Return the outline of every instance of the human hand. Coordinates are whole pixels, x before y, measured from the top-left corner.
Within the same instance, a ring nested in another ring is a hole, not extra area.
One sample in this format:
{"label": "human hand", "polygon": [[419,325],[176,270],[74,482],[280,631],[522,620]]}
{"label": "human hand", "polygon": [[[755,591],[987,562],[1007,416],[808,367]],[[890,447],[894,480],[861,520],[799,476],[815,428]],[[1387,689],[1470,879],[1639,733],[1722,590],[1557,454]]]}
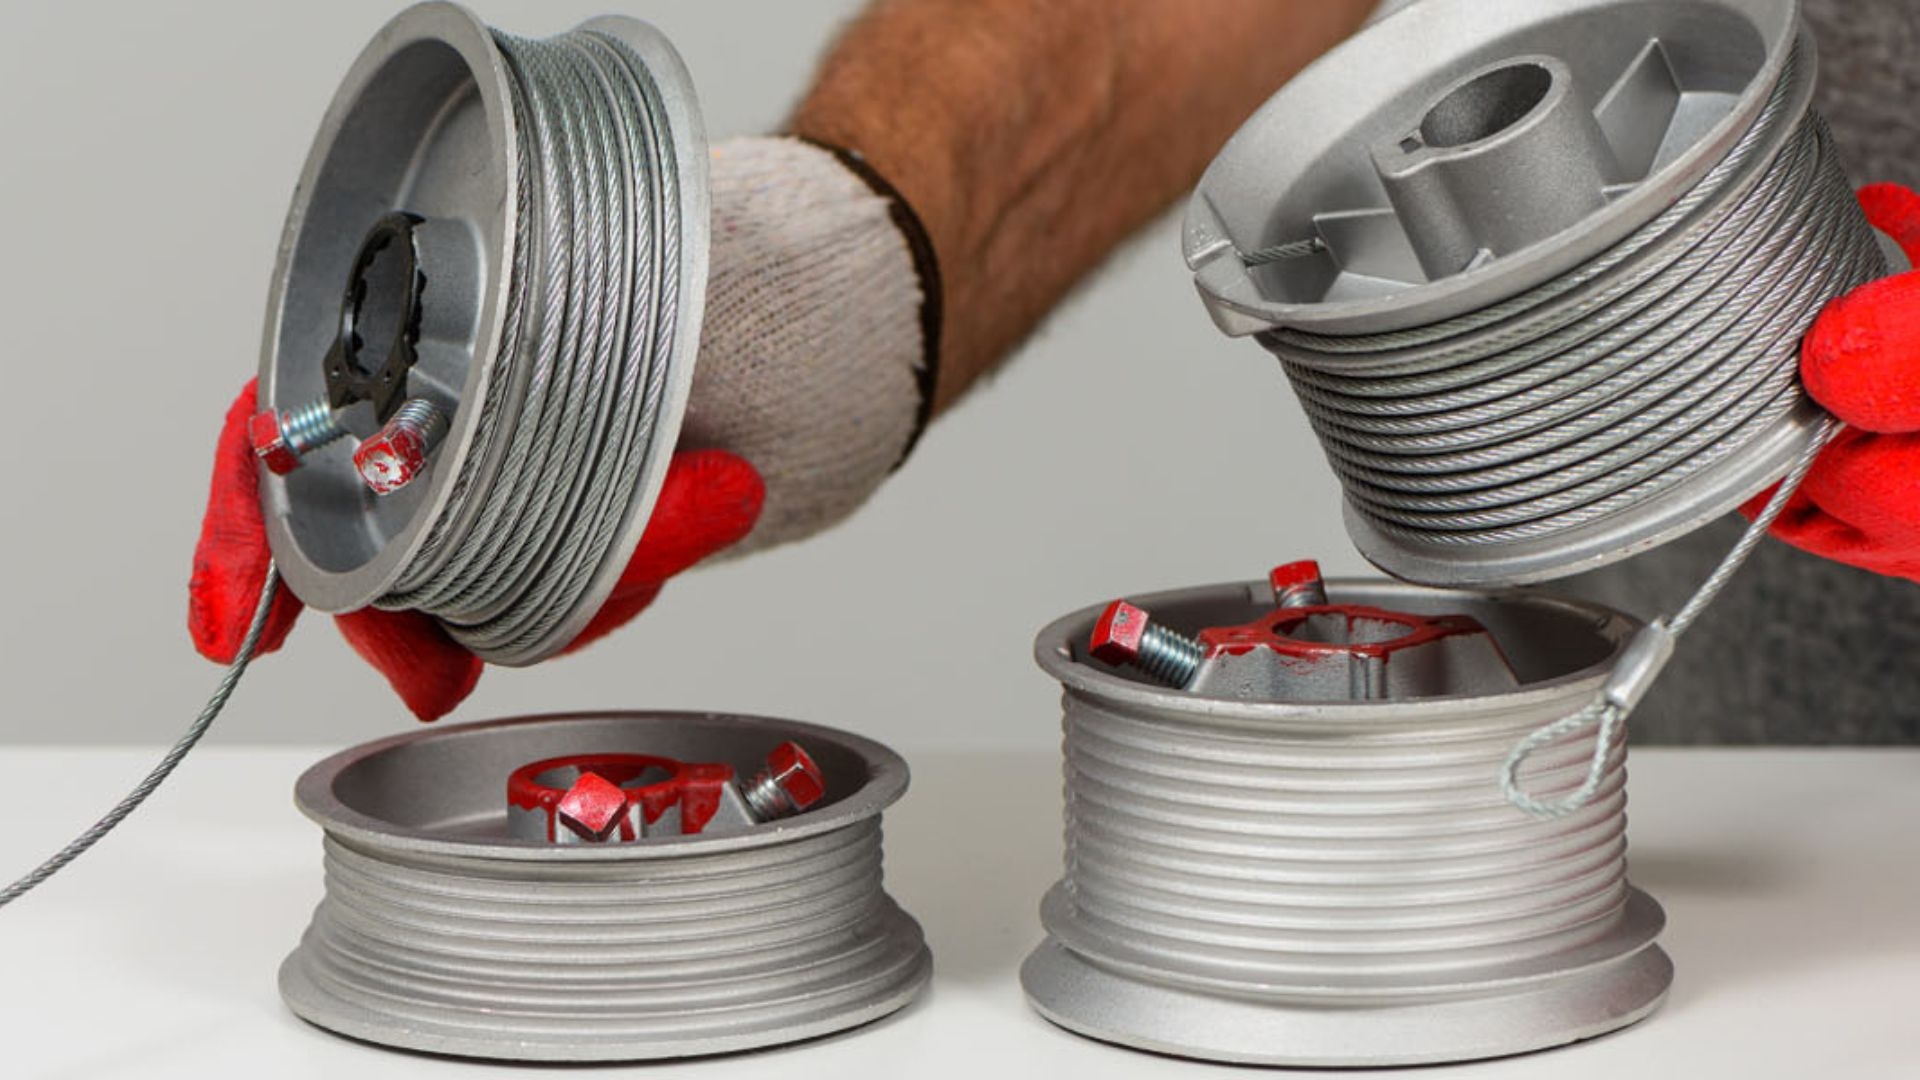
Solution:
{"label": "human hand", "polygon": [[[1920,581],[1920,269],[1867,284],[1828,306],[1805,339],[1800,369],[1809,394],[1848,427],[1821,455],[1771,530],[1773,536],[1811,553],[1881,574]],[[1920,194],[1901,186],[1881,183],[1861,190],[1860,201],[1873,225],[1894,239],[1915,265],[1920,266]],[[1743,508],[1751,517],[1766,502],[1765,494]]]}
{"label": "human hand", "polygon": [[[230,663],[245,636],[271,559],[258,497],[259,468],[247,429],[257,409],[255,384],[250,381],[229,409],[219,443],[189,591],[189,628],[198,652],[215,662]],[[671,462],[652,516],[632,559],[605,604],[567,651],[579,648],[629,621],[652,602],[666,580],[747,535],[759,513],[763,492],[759,476],[745,459],[718,449],[676,453]],[[473,691],[484,666],[481,660],[453,641],[436,620],[418,612],[368,609],[335,616],[336,624],[352,648],[387,679],[411,711],[424,722],[447,714]],[[280,583],[255,654],[260,656],[280,648],[304,605]]]}

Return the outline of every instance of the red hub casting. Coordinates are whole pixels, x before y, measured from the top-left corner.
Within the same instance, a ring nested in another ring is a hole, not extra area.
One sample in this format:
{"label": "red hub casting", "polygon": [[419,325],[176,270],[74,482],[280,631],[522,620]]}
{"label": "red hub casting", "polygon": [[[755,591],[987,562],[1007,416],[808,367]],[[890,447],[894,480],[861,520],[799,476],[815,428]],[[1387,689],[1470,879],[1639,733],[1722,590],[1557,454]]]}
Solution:
{"label": "red hub casting", "polygon": [[[729,764],[686,763],[670,758],[633,754],[585,754],[551,758],[526,765],[512,772],[506,785],[509,805],[534,817],[544,835],[535,838],[526,827],[516,828],[514,834],[554,842],[634,841],[660,822],[669,810],[678,809],[678,833],[699,834],[714,817],[736,772]],[[563,827],[579,839],[571,841],[560,833]]]}

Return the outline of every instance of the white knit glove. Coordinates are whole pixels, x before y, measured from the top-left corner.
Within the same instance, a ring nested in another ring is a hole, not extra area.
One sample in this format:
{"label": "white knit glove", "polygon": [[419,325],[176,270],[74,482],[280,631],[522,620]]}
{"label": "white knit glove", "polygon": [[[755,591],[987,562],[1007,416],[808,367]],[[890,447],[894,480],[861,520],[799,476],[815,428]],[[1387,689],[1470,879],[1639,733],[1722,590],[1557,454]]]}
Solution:
{"label": "white knit glove", "polygon": [[792,138],[756,137],[731,139],[712,147],[710,276],[699,357],[681,438],[681,448],[719,448],[741,455],[758,469],[766,485],[765,506],[754,530],[729,555],[804,538],[844,519],[865,501],[900,460],[918,428],[923,396],[919,378],[926,358],[922,329],[922,287],[908,243],[892,217],[892,204],[828,151]]}

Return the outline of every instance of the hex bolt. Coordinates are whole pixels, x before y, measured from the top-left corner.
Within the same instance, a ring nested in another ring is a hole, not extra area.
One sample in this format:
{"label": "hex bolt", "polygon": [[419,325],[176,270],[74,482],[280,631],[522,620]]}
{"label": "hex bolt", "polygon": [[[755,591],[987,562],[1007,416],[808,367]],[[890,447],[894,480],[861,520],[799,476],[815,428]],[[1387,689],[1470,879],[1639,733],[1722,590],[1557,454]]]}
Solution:
{"label": "hex bolt", "polygon": [[1314,560],[1301,560],[1280,566],[1271,571],[1269,578],[1276,607],[1284,608],[1326,606],[1329,602],[1319,564]]}
{"label": "hex bolt", "polygon": [[425,399],[415,398],[403,402],[378,433],[361,443],[354,455],[354,462],[366,486],[377,495],[385,495],[405,487],[425,470],[432,454],[449,429],[448,418],[434,405]]}
{"label": "hex bolt", "polygon": [[1206,650],[1199,641],[1155,622],[1146,611],[1123,600],[1117,600],[1107,607],[1096,623],[1089,642],[1090,654],[1108,664],[1133,667],[1154,681],[1176,689],[1186,689],[1195,678]]}
{"label": "hex bolt", "polygon": [[337,421],[328,400],[321,399],[285,412],[269,409],[256,414],[249,423],[250,439],[255,455],[268,470],[277,475],[287,475],[302,466],[305,456],[346,436],[349,431]]}
{"label": "hex bolt", "polygon": [[742,798],[757,819],[764,822],[797,814],[815,804],[825,793],[824,775],[809,754],[796,743],[788,741],[775,748],[766,758],[766,767],[740,789]]}
{"label": "hex bolt", "polygon": [[604,843],[612,837],[627,812],[627,792],[595,772],[582,772],[579,778],[568,790],[556,807],[557,820],[587,842]]}

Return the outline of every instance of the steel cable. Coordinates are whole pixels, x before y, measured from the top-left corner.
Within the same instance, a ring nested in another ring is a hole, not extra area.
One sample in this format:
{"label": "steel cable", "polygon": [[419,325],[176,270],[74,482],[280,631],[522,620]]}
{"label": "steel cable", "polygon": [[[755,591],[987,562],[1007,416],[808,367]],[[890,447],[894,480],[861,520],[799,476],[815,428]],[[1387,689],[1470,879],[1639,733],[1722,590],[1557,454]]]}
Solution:
{"label": "steel cable", "polygon": [[[1815,439],[1806,448],[1734,545],[1674,618],[1651,622],[1628,648],[1631,654],[1637,645],[1651,659],[1643,665],[1624,660],[1607,687],[1582,710],[1543,726],[1515,744],[1501,766],[1500,789],[1510,804],[1534,816],[1549,819],[1565,817],[1587,807],[1600,793],[1611,755],[1619,743],[1627,720],[1637,703],[1659,674],[1678,639],[1720,594],[1756,548],[1785,509],[1822,450],[1845,429],[1831,418],[1822,424]],[[1595,747],[1582,783],[1560,798],[1542,799],[1524,789],[1520,781],[1519,770],[1532,756],[1544,748],[1596,725]]]}
{"label": "steel cable", "polygon": [[47,880],[106,836],[149,797],[163,783],[201,739],[224,708],[253,658],[268,618],[280,581],[277,570],[269,564],[251,620],[240,646],[200,713],[151,771],[103,817],[26,875],[0,890],[0,907],[6,906]]}
{"label": "steel cable", "polygon": [[485,658],[509,661],[535,650],[580,604],[619,536],[655,446],[653,436],[664,403],[676,326],[681,246],[677,173],[659,90],[632,49],[607,34],[584,29],[541,41],[494,34],[508,71],[522,165],[515,197],[515,244],[503,331],[468,454],[452,486],[447,511],[437,516],[421,548],[377,606],[422,611],[439,619],[458,642]]}
{"label": "steel cable", "polygon": [[[1738,454],[1803,405],[1797,381],[1798,340],[1830,298],[1886,273],[1885,256],[1857,204],[1818,115],[1789,116],[1790,69],[1760,117],[1724,161],[1668,211],[1603,256],[1508,302],[1429,326],[1362,337],[1332,337],[1289,330],[1270,331],[1265,341],[1280,357],[1352,506],[1381,532],[1425,544],[1464,547],[1547,539],[1648,501]],[[1797,125],[1770,161],[1757,158],[1789,121]]]}
{"label": "steel cable", "polygon": [[[1798,92],[1812,69],[1802,40],[1753,124],[1719,163],[1673,205],[1597,258],[1509,299],[1433,324],[1376,334],[1336,336],[1279,328],[1261,338],[1279,357],[1356,514],[1381,534],[1412,544],[1471,552],[1500,544],[1552,542],[1610,515],[1633,510],[1741,454],[1807,406],[1798,381],[1799,341],[1830,299],[1889,272],[1883,249],[1860,210],[1822,118],[1801,110]],[[1500,787],[1513,806],[1549,819],[1578,812],[1595,798],[1630,714],[1671,655],[1675,643],[1750,555],[1840,425],[1828,419],[1815,426],[1782,483],[1741,539],[1672,620],[1656,620],[1626,647],[1604,691],[1583,709],[1542,727],[1515,746],[1501,768]],[[1586,777],[1569,792],[1545,799],[1521,788],[1519,770],[1536,751],[1598,726]],[[1284,245],[1258,253],[1249,266],[1313,253]]]}

